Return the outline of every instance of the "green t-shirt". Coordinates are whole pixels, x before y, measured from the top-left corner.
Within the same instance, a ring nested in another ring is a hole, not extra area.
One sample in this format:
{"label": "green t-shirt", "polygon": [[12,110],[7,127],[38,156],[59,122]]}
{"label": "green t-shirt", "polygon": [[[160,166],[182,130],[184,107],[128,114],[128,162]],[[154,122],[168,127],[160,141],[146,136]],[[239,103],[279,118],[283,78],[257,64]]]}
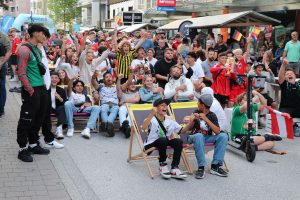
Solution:
{"label": "green t-shirt", "polygon": [[[247,112],[241,113],[240,111],[240,107],[242,106],[237,106],[233,108],[232,115],[231,135],[231,139],[232,139],[237,135],[247,135],[247,127],[246,123],[248,119],[247,114]],[[258,103],[257,105],[256,103],[252,105],[252,114],[254,121],[255,123],[256,121],[256,116],[255,114],[258,110]],[[254,126],[253,131],[253,135],[257,134],[256,133],[256,129]]]}
{"label": "green t-shirt", "polygon": [[290,41],[286,43],[284,51],[285,50],[287,53],[287,60],[290,62],[299,62],[300,58],[300,41],[294,42]]}
{"label": "green t-shirt", "polygon": [[[45,85],[44,84],[43,76],[40,73],[38,66],[38,62],[35,57],[33,53],[31,51],[30,55],[30,59],[28,61],[28,65],[26,73],[29,81],[32,87],[41,86]],[[33,49],[39,58],[41,62],[42,59],[42,55],[41,52],[37,47],[33,46]]]}

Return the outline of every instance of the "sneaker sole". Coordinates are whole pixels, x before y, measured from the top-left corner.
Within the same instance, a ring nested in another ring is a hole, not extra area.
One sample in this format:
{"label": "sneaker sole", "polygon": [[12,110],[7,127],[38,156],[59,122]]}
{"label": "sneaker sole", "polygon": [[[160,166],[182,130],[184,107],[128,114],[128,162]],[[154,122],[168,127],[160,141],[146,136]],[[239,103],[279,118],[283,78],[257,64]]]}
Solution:
{"label": "sneaker sole", "polygon": [[210,170],[210,173],[214,175],[217,175],[221,177],[227,177],[229,175],[224,175],[212,170]]}
{"label": "sneaker sole", "polygon": [[18,159],[24,162],[33,162],[33,159],[29,160],[24,160],[18,157]]}
{"label": "sneaker sole", "polygon": [[171,174],[170,176],[162,175],[161,173],[161,177],[165,179],[170,179],[171,178]]}
{"label": "sneaker sole", "polygon": [[86,135],[82,135],[82,137],[86,139],[90,139],[90,137]]}
{"label": "sneaker sole", "polygon": [[178,179],[182,179],[180,180],[187,178],[187,176],[181,176],[171,175],[171,178]]}
{"label": "sneaker sole", "polygon": [[199,177],[195,176],[196,179],[204,179],[205,178],[205,174],[204,173],[202,177]]}

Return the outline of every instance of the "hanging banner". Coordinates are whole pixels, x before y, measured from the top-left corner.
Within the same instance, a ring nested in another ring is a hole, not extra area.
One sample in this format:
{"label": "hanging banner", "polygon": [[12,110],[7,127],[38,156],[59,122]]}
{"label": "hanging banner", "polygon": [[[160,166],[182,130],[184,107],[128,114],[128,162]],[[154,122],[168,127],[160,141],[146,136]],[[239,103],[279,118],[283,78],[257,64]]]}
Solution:
{"label": "hanging banner", "polygon": [[157,7],[176,7],[176,0],[157,0]]}
{"label": "hanging banner", "polygon": [[265,28],[265,37],[267,41],[271,41],[270,40],[272,36],[272,26],[270,25],[266,25]]}
{"label": "hanging banner", "polygon": [[281,27],[275,27],[275,32],[274,30],[275,34],[275,41],[276,45],[278,45],[283,42],[285,41],[286,33],[286,27],[285,29],[282,25]]}

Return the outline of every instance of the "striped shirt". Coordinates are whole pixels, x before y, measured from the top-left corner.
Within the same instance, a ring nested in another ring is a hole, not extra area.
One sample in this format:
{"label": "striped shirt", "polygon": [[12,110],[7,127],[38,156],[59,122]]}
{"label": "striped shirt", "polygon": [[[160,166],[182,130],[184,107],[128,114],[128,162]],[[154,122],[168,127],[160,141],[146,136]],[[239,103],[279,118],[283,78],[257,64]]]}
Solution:
{"label": "striped shirt", "polygon": [[120,49],[118,49],[117,54],[118,67],[117,70],[117,75],[122,74],[124,75],[124,78],[128,78],[130,72],[129,68],[130,70],[131,63],[133,59],[135,51],[136,51],[135,49],[129,50],[129,52],[125,55],[123,55]]}

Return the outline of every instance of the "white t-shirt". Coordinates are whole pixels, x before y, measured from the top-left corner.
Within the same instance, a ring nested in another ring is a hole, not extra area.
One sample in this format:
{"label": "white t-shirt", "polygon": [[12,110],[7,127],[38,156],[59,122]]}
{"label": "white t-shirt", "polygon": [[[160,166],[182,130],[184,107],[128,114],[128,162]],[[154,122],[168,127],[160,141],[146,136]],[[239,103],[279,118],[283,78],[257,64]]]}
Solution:
{"label": "white t-shirt", "polygon": [[192,82],[200,81],[199,80],[199,79],[204,77],[205,76],[202,68],[202,65],[196,62],[195,63],[193,66],[191,66],[192,71],[193,69],[193,74],[191,78],[190,78]]}
{"label": "white t-shirt", "polygon": [[[146,62],[145,59],[139,60],[141,59],[134,59],[131,64],[132,69],[134,69],[138,66],[143,65],[149,67],[149,63],[146,59]],[[141,71],[140,73],[142,74]]]}
{"label": "white t-shirt", "polygon": [[107,58],[102,62],[101,63],[101,64],[96,67],[96,70],[100,71],[99,72],[99,74],[97,78],[99,79],[103,79],[103,74],[107,71],[101,71],[106,67],[108,67],[107,70],[111,68],[110,61],[109,63],[108,58]]}
{"label": "white t-shirt", "polygon": [[214,113],[217,117],[218,121],[221,131],[226,131],[227,129],[227,119],[225,113],[225,112],[219,102],[214,98],[213,102],[210,108],[210,111]]}
{"label": "white t-shirt", "polygon": [[[160,138],[160,134],[161,128],[156,118],[154,116],[151,120],[151,122],[148,128],[149,130],[148,136],[144,143],[145,146],[152,143],[158,139]],[[179,133],[179,132],[182,128],[182,126],[177,123],[177,122],[173,120],[168,116],[166,116],[164,121],[162,123],[164,126],[167,132],[165,136],[170,137],[172,133]],[[164,134],[163,131],[162,133]]]}
{"label": "white t-shirt", "polygon": [[80,94],[74,93],[72,90],[70,97],[69,96],[69,101],[70,101],[75,105],[81,104],[85,103],[86,99],[85,95],[84,94]]}
{"label": "white t-shirt", "polygon": [[109,87],[103,86],[104,87],[100,87],[99,92],[101,105],[106,103],[110,103],[109,102],[116,104],[117,106],[119,101],[118,102],[117,91],[116,86]]}
{"label": "white t-shirt", "polygon": [[149,63],[154,67],[154,66],[157,61],[157,59],[156,58],[152,58],[152,60],[150,61],[148,60]]}
{"label": "white t-shirt", "polygon": [[51,102],[52,108],[54,108],[55,110],[56,106],[56,99],[55,98],[56,88],[51,87]]}

